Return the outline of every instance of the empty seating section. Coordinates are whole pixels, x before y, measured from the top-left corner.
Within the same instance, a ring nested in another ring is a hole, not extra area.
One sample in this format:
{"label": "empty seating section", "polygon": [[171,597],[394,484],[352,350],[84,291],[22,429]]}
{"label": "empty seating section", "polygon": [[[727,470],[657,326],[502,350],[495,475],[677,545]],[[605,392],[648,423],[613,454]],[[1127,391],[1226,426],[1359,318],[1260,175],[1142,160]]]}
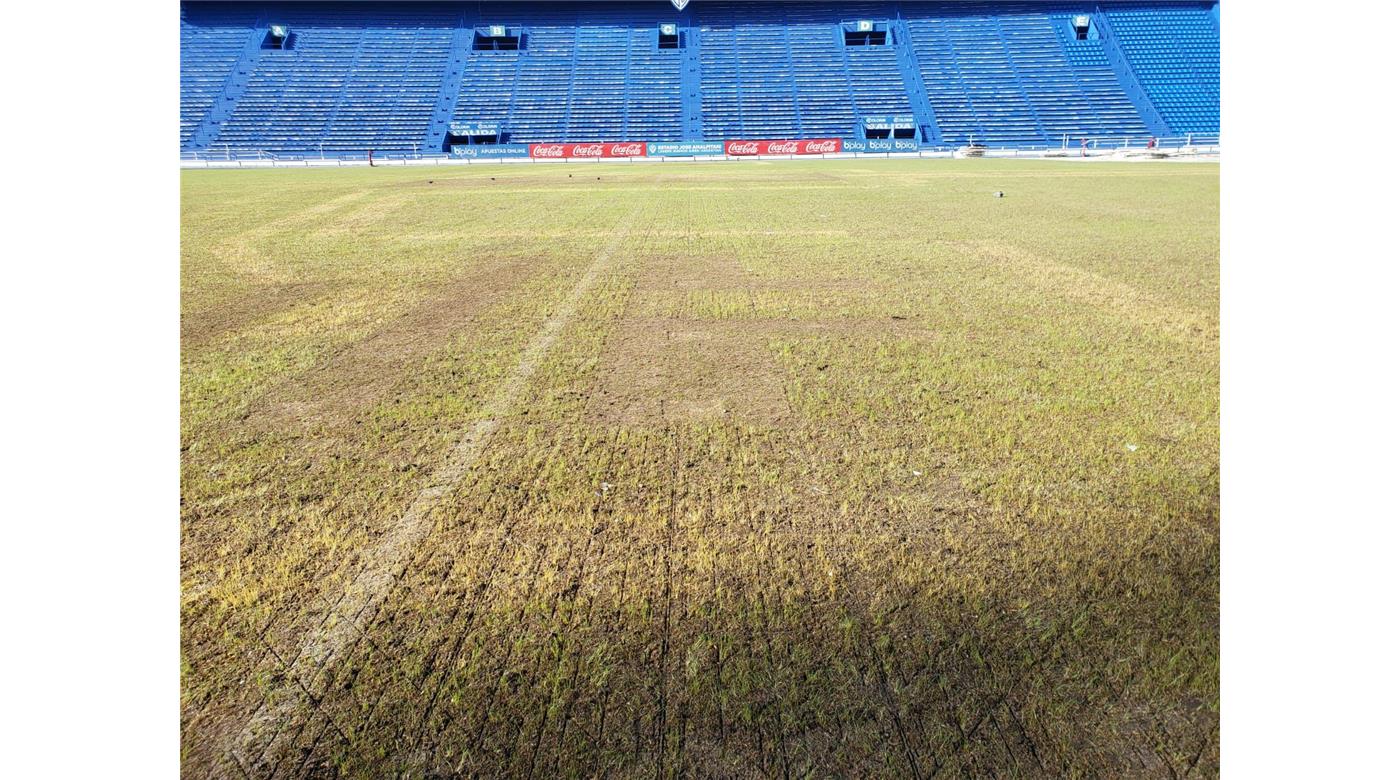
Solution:
{"label": "empty seating section", "polygon": [[246,86],[235,108],[219,128],[209,148],[254,149],[278,153],[317,153],[360,152],[371,149],[393,152],[418,152],[424,143],[460,14],[447,6],[421,5],[384,6],[350,3],[342,5],[304,4],[266,7],[260,15],[262,23],[284,23],[291,29],[292,45],[289,49],[259,49],[250,67]]}
{"label": "empty seating section", "polygon": [[523,142],[564,138],[566,128],[568,96],[572,79],[577,33],[576,13],[540,12],[523,5],[515,8],[503,7],[495,14],[486,9],[480,18],[474,13],[467,13],[466,24],[473,27],[483,24],[502,24],[521,32],[528,56],[522,51],[473,51],[467,54],[467,62],[453,114],[454,120],[499,122],[505,124],[511,140]]}
{"label": "empty seating section", "polygon": [[696,7],[695,14],[700,33],[701,90],[706,138],[717,139],[741,137],[798,137],[802,135],[797,99],[797,84],[787,25],[769,9],[751,7],[743,3],[716,3]]}
{"label": "empty seating section", "polygon": [[460,121],[503,121],[511,142],[659,140],[679,140],[682,134],[681,61],[679,51],[657,49],[657,27],[662,20],[674,21],[674,11],[617,4],[550,6],[542,4],[496,4],[470,8],[466,23],[476,26],[503,24],[525,32],[524,51],[470,51],[453,116]]}
{"label": "empty seating section", "polygon": [[1081,133],[1066,131],[1070,136],[1108,135],[1137,135],[1148,132],[1143,119],[1124,91],[1110,64],[1106,51],[1107,42],[1101,38],[1082,40],[1076,40],[1072,25],[1075,14],[1050,14],[1048,21],[1058,37],[1081,90],[1088,104],[1089,112],[1086,116],[1095,120]]}
{"label": "empty seating section", "polygon": [[[446,120],[502,123],[509,142],[718,140],[738,138],[854,137],[861,133],[861,117],[917,114],[923,124],[933,121],[945,145],[1056,146],[1082,138],[1145,137],[1145,119],[1176,132],[1219,132],[1219,31],[1209,5],[1172,0],[1077,5],[1071,2],[760,2],[697,0],[681,13],[665,2],[391,2],[243,3],[185,1],[181,8],[181,149],[318,153],[443,152]],[[472,32],[503,24],[522,41],[520,50],[473,50]],[[870,19],[886,44],[847,45],[843,26]],[[292,44],[285,50],[260,46],[270,23],[288,24]],[[677,23],[685,50],[658,47],[658,25]],[[1093,19],[1096,34],[1078,41],[1070,21],[1080,14]]]}
{"label": "empty seating section", "polygon": [[704,137],[709,138],[738,138],[743,136],[739,99],[738,75],[740,68],[735,45],[735,29],[732,22],[724,23],[705,19],[698,27],[698,41],[700,45],[701,79],[701,95]]}
{"label": "empty seating section", "polygon": [[908,19],[912,42],[939,126],[945,140],[954,143],[978,142],[995,145],[1044,142],[1045,137],[1017,78],[1000,35],[996,17],[963,12],[952,16]]}
{"label": "empty seating section", "polygon": [[663,50],[657,48],[657,25],[646,27],[633,27],[628,31],[630,49],[625,108],[628,138],[634,140],[673,141],[683,139],[683,128],[681,86],[681,51],[673,49]]}
{"label": "empty seating section", "polygon": [[1219,133],[1219,31],[1210,7],[1205,5],[1175,6],[1136,4],[1127,6],[1111,5],[1103,8],[1111,33],[1126,55],[1139,82],[1162,117],[1175,133]]}
{"label": "empty seating section", "polygon": [[[891,39],[890,45],[880,46],[841,47],[845,57],[848,87],[852,96],[854,112],[858,116],[908,115],[912,109],[899,64],[897,46],[904,42]],[[846,23],[864,19],[883,21],[893,20],[895,15],[888,6],[869,4],[842,4],[835,7],[834,15],[838,22]],[[844,35],[838,34],[837,42],[843,42]]]}
{"label": "empty seating section", "polygon": [[1136,109],[1124,93],[1104,55],[1102,40],[1074,41],[1081,47],[1093,47],[1102,59],[1096,62],[1081,54],[1077,64],[1072,64],[1055,28],[1072,30],[1069,16],[1057,18],[1038,13],[1012,13],[999,17],[1002,37],[1010,56],[1010,60],[1031,105],[1051,143],[1077,137],[1142,136],[1148,132]]}
{"label": "empty seating section", "polygon": [[224,94],[226,84],[244,50],[253,42],[256,13],[252,8],[234,9],[221,13],[209,14],[205,6],[193,4],[181,7],[181,80],[180,135],[182,149],[190,145],[194,130],[209,113]]}
{"label": "empty seating section", "polygon": [[1073,14],[1050,14],[1049,19],[1059,38],[1071,66],[1078,68],[1110,67],[1105,48],[1106,43],[1100,38],[1077,40],[1072,24]]}
{"label": "empty seating section", "polygon": [[566,107],[567,122],[565,137],[582,141],[625,140],[627,136],[625,108],[630,44],[628,27],[620,25],[609,25],[600,21],[578,27],[576,59],[570,98]]}
{"label": "empty seating section", "polygon": [[[1084,41],[1070,47],[1055,27],[1069,27],[1067,14],[1050,15],[1032,6],[965,5],[955,7],[921,6],[909,9],[908,22],[922,77],[944,140],[951,143],[979,142],[994,146],[1019,145],[1062,145],[1067,138],[1144,135],[1147,128],[1119,84],[1103,53],[1104,41]],[[1076,49],[1097,51],[1098,55],[1066,53]]]}
{"label": "empty seating section", "polygon": [[455,19],[426,17],[418,20],[404,19],[393,27],[383,27],[366,33],[360,42],[357,66],[348,74],[341,101],[325,133],[325,149],[339,151],[366,148],[389,151],[418,151],[424,142],[450,52]]}
{"label": "empty seating section", "polygon": [[840,23],[865,18],[884,21],[896,17],[893,4],[805,3],[775,7],[752,3],[697,3],[695,24],[699,26],[701,86],[706,139],[851,136],[861,115],[908,114],[911,109],[893,46],[846,47]]}

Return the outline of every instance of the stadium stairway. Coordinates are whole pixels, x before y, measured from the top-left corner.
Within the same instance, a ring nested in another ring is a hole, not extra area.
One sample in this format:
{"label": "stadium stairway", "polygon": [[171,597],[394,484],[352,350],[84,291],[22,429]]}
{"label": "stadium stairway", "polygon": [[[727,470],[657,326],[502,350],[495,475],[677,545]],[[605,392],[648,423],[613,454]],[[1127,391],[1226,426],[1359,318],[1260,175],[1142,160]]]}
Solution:
{"label": "stadium stairway", "polygon": [[[1101,10],[1092,15],[1101,38],[1097,45],[1086,45],[1085,41],[1076,40],[1069,29],[1061,28],[1061,37],[1071,64],[1077,66],[1107,62],[1118,83],[1118,89],[1132,104],[1142,119],[1149,133],[1155,136],[1171,136],[1171,129],[1157,110],[1146,90],[1142,86],[1126,56],[1109,29]],[[1103,89],[1112,91],[1105,83]]]}
{"label": "stadium stairway", "polygon": [[436,104],[427,134],[422,142],[422,153],[429,154],[444,151],[458,91],[456,87],[461,83],[469,56],[474,32],[459,20],[458,27],[454,30],[451,46],[451,58],[442,77]]}
{"label": "stadium stairway", "polygon": [[[451,122],[501,122],[509,142],[724,140],[739,138],[860,137],[862,116],[914,115],[924,145],[1059,146],[1080,139],[1219,132],[1219,5],[1181,0],[1087,4],[1020,2],[818,2],[779,3],[695,0],[679,14],[666,2],[233,3],[186,0],[181,7],[181,150],[359,155],[370,149],[388,155],[444,152]],[[473,46],[488,25],[505,25],[524,42],[518,50]],[[869,20],[888,35],[881,45],[847,45],[846,33],[857,20]],[[658,25],[676,22],[682,34],[679,49],[658,46]],[[266,46],[268,24],[289,25],[290,47]],[[1096,34],[1082,40],[1073,31],[1072,18],[1090,15]]]}
{"label": "stadium stairway", "polygon": [[695,23],[692,9],[688,6],[682,12],[680,23],[683,46],[681,50],[681,66],[683,113],[683,139],[690,141],[702,139],[704,125],[700,70],[700,48],[698,43],[699,29]]}
{"label": "stadium stairway", "polygon": [[242,93],[251,60],[256,54],[263,36],[257,31],[262,20],[249,8],[205,22],[196,11],[194,21],[187,18],[187,9],[182,5],[181,24],[181,76],[180,135],[182,148],[205,148]]}
{"label": "stadium stairway", "polygon": [[932,108],[932,102],[921,74],[916,54],[910,44],[911,34],[906,18],[892,20],[891,25],[895,39],[893,44],[906,91],[909,95],[916,122],[920,129],[920,141],[940,146],[945,143]]}

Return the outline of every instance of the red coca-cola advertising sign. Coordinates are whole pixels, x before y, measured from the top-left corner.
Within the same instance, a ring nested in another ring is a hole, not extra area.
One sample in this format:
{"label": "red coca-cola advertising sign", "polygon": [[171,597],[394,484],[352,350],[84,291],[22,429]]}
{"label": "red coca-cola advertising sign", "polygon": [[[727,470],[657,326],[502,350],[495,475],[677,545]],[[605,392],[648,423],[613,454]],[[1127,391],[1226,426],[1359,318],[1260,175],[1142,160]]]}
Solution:
{"label": "red coca-cola advertising sign", "polygon": [[731,140],[725,142],[726,155],[733,156],[780,155],[804,155],[838,153],[842,151],[842,140],[838,138],[826,138],[828,139],[782,140]]}
{"label": "red coca-cola advertising sign", "polygon": [[538,143],[529,145],[529,153],[532,158],[541,159],[572,159],[646,157],[647,149],[645,142],[625,142],[623,143]]}

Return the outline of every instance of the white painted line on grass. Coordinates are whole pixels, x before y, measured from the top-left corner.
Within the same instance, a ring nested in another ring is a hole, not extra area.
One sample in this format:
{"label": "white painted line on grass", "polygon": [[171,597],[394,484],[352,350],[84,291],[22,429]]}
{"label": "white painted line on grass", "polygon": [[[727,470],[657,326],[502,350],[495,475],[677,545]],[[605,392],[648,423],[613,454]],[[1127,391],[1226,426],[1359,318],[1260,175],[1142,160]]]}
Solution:
{"label": "white painted line on grass", "polygon": [[372,618],[418,546],[432,527],[428,519],[438,502],[460,484],[557,339],[561,330],[574,318],[583,299],[610,266],[614,252],[628,234],[635,211],[620,220],[608,245],[600,252],[559,307],[530,342],[513,371],[501,383],[482,409],[486,416],[469,427],[399,520],[370,555],[365,568],[350,584],[326,620],[302,638],[297,655],[279,683],[250,718],[227,752],[253,777],[273,771],[280,750],[273,747],[293,719],[307,716],[335,675],[321,673],[339,663]]}

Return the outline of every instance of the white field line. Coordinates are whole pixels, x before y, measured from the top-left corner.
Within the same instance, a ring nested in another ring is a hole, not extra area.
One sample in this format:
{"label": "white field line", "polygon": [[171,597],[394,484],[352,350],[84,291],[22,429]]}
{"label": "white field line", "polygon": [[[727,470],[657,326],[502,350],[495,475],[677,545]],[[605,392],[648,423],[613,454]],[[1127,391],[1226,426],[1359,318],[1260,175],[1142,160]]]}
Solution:
{"label": "white field line", "polygon": [[610,265],[613,253],[627,235],[635,212],[623,218],[614,231],[612,239],[597,256],[562,303],[528,345],[513,371],[504,379],[483,407],[486,416],[469,427],[402,516],[368,557],[365,569],[346,587],[337,608],[325,622],[308,632],[281,683],[273,688],[228,751],[247,773],[257,774],[264,755],[275,762],[270,747],[289,721],[314,705],[310,698],[319,699],[334,675],[320,673],[340,661],[364,630],[431,526],[428,519],[434,507],[462,481],[551,348],[563,328],[574,318],[582,300]]}

